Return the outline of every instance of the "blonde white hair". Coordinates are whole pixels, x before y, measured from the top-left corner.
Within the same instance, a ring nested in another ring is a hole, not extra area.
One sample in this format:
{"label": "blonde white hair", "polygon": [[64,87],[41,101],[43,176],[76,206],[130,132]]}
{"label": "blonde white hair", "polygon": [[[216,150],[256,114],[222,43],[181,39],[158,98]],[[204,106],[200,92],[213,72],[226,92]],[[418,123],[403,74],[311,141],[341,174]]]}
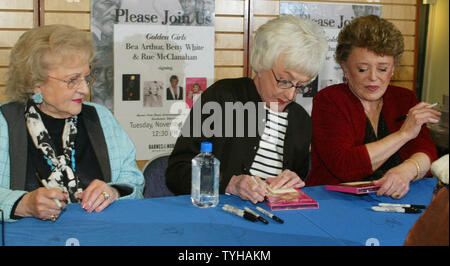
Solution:
{"label": "blonde white hair", "polygon": [[328,48],[327,40],[325,37],[324,32],[316,22],[296,16],[290,15],[285,15],[269,21],[260,27],[257,31],[255,35],[253,48],[251,52],[250,61],[251,66],[255,72],[271,69],[280,58],[284,55],[284,68],[295,70],[313,77],[317,76],[323,65]]}
{"label": "blonde white hair", "polygon": [[34,88],[43,84],[47,81],[49,68],[55,67],[71,60],[75,56],[81,56],[91,62],[94,56],[93,40],[90,33],[82,31],[71,26],[63,25],[47,25],[32,29],[26,32],[20,37],[10,53],[10,62],[7,76],[6,89],[6,93],[12,101],[17,101],[25,104],[34,92]]}

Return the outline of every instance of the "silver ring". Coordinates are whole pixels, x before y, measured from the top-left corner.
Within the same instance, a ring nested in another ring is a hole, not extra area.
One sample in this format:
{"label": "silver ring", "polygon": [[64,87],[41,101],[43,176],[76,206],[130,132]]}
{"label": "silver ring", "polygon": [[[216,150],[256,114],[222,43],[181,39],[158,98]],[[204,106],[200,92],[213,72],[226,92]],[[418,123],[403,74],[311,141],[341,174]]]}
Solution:
{"label": "silver ring", "polygon": [[56,221],[56,216],[55,215],[51,215],[51,221],[54,222]]}

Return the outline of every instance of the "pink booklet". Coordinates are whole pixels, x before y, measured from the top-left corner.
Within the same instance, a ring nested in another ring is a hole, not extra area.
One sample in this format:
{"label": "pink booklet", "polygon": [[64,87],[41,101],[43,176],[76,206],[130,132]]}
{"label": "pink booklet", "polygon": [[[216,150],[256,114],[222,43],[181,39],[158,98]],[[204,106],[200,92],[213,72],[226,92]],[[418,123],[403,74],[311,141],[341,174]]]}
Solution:
{"label": "pink booklet", "polygon": [[327,185],[326,184],[325,189],[331,191],[335,191],[348,193],[357,194],[364,194],[376,192],[380,187],[379,185],[374,185],[372,181],[364,181],[362,182],[357,182],[341,183],[337,185]]}
{"label": "pink booklet", "polygon": [[271,190],[270,188],[265,202],[271,210],[285,210],[308,209],[315,209],[319,208],[318,203],[305,193],[297,188],[291,188],[289,189],[283,189]]}

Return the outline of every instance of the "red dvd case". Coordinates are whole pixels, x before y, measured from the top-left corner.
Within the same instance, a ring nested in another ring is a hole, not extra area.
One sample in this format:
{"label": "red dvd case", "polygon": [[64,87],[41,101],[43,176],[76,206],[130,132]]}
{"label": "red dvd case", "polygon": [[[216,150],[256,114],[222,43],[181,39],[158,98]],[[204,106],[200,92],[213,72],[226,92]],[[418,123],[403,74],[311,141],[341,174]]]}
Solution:
{"label": "red dvd case", "polygon": [[279,210],[286,210],[309,209],[315,209],[319,208],[319,204],[313,199],[301,190],[296,188],[288,189],[270,190],[270,188],[265,202],[270,209],[274,211]]}
{"label": "red dvd case", "polygon": [[372,181],[364,181],[362,182],[354,182],[342,183],[335,185],[326,185],[325,188],[326,190],[333,191],[356,194],[366,194],[376,192],[380,187],[381,186],[374,185]]}

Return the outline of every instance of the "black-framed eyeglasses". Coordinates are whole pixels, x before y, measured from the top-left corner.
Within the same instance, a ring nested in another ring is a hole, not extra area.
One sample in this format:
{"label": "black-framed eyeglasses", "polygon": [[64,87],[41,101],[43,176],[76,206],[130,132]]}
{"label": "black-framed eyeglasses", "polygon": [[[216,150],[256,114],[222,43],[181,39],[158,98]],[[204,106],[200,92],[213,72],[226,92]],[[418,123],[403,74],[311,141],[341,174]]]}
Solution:
{"label": "black-framed eyeglasses", "polygon": [[89,89],[91,89],[91,88],[94,83],[96,79],[96,77],[94,74],[90,74],[84,77],[82,76],[77,76],[68,80],[65,80],[61,79],[48,75],[48,77],[62,82],[66,83],[68,89],[70,89],[70,90],[79,88],[83,81],[84,80],[87,84]]}
{"label": "black-framed eyeglasses", "polygon": [[283,89],[289,89],[293,87],[294,87],[297,92],[305,93],[304,92],[304,90],[312,83],[310,82],[306,83],[308,84],[302,85],[295,85],[292,81],[286,80],[281,80],[277,78],[272,68],[271,70],[273,75],[275,80],[276,80],[278,88]]}

